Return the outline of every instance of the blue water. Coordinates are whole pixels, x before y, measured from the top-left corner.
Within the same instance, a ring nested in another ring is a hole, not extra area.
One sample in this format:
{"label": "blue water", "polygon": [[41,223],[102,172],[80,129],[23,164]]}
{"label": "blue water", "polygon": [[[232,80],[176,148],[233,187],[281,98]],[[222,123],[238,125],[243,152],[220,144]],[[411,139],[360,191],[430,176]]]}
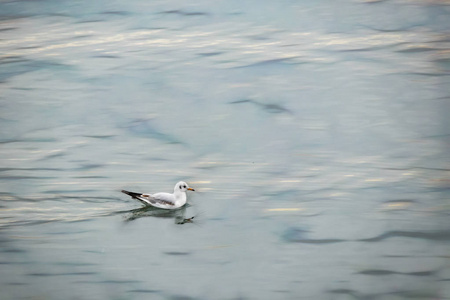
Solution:
{"label": "blue water", "polygon": [[[448,1],[190,1],[1,1],[0,9],[0,299],[450,299],[450,146],[450,6]],[[180,179],[197,190],[189,194],[189,206],[173,212],[147,208],[119,191],[123,189],[139,192],[170,192]],[[193,217],[192,222],[178,222]]]}

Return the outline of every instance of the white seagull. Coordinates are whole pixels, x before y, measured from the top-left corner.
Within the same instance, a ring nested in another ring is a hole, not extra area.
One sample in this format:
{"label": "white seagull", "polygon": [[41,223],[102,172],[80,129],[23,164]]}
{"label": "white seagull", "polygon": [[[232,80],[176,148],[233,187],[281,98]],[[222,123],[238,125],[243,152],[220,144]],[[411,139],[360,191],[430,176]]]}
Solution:
{"label": "white seagull", "polygon": [[162,192],[154,194],[146,194],[131,192],[124,190],[120,191],[140,201],[145,204],[164,209],[176,209],[186,204],[187,199],[186,192],[187,190],[196,191],[191,188],[185,182],[181,181],[175,185],[173,193],[166,193]]}

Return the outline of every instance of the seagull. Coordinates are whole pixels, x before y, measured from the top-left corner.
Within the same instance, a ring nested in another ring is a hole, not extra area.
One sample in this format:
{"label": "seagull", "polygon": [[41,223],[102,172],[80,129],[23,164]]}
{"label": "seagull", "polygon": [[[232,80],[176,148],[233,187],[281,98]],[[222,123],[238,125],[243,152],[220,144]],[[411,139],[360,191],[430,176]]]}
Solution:
{"label": "seagull", "polygon": [[162,192],[154,194],[146,194],[138,193],[122,190],[121,192],[126,194],[140,201],[144,204],[153,206],[158,208],[167,209],[176,209],[181,207],[186,204],[187,199],[186,190],[195,191],[194,189],[189,187],[186,182],[180,181],[175,185],[173,193],[166,193]]}

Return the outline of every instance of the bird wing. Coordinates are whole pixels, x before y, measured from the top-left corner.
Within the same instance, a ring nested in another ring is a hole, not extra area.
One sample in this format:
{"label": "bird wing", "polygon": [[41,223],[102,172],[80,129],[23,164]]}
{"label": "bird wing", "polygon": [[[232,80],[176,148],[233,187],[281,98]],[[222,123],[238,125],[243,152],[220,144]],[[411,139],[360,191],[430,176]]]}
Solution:
{"label": "bird wing", "polygon": [[156,193],[158,194],[148,195],[143,195],[146,200],[147,198],[151,205],[163,208],[173,208],[175,205],[175,198],[173,194],[165,193]]}
{"label": "bird wing", "polygon": [[145,194],[126,191],[122,189],[122,192],[138,200],[144,204],[149,205],[160,208],[168,209],[172,209],[175,208],[175,198],[173,194],[165,193],[158,193],[153,195],[149,194]]}

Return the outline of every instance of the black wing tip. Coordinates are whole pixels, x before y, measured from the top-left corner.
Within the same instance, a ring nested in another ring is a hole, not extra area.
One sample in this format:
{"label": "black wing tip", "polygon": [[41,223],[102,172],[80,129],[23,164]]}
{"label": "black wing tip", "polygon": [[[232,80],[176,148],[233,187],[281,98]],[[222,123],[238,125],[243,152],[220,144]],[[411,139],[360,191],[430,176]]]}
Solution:
{"label": "black wing tip", "polygon": [[141,193],[137,193],[124,190],[121,190],[121,192],[130,196],[134,198],[136,198],[142,195]]}

